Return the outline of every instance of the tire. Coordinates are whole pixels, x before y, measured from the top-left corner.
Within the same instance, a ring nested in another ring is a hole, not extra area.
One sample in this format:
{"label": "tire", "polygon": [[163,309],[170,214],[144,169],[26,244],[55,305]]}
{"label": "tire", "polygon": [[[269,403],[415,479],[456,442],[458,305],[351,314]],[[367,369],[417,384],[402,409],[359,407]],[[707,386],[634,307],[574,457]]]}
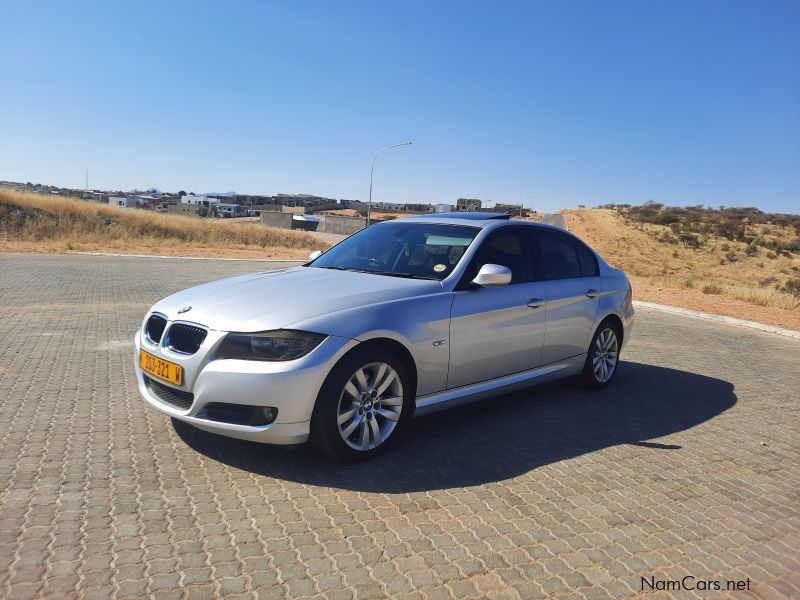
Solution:
{"label": "tire", "polygon": [[593,389],[603,389],[609,385],[619,369],[619,358],[621,334],[617,325],[609,320],[602,322],[595,332],[588,350],[585,364],[580,377],[582,383],[586,386]]}
{"label": "tire", "polygon": [[393,444],[408,424],[413,412],[414,392],[408,368],[391,350],[373,346],[355,350],[347,355],[334,367],[323,385],[316,402],[311,421],[311,442],[314,447],[337,460],[356,461],[369,459],[384,451]]}

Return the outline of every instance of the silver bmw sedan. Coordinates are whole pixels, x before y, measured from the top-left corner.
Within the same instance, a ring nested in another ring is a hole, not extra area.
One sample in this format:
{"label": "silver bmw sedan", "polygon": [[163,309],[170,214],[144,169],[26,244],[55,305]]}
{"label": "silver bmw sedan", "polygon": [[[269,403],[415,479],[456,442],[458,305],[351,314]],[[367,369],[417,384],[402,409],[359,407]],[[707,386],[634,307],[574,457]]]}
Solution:
{"label": "silver bmw sedan", "polygon": [[618,370],[620,351],[630,334],[634,315],[629,280],[575,236],[552,226],[519,221],[493,213],[457,213],[394,220],[367,227],[301,266],[219,280],[176,293],[152,306],[135,337],[135,364],[139,390],[146,401],[157,410],[199,428],[227,436],[273,444],[312,443],[322,451],[341,459],[367,458],[389,447],[413,417],[554,379],[578,375],[591,388],[607,387]]}

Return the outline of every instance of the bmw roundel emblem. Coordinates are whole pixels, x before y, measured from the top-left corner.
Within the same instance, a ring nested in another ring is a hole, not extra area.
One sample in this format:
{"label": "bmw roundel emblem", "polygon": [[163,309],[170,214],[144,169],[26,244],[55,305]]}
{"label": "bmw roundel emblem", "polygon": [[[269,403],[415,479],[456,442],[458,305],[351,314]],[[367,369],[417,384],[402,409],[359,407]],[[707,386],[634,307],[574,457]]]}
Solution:
{"label": "bmw roundel emblem", "polygon": [[190,311],[193,308],[190,306],[186,306],[181,308],[176,312],[179,314],[183,314]]}

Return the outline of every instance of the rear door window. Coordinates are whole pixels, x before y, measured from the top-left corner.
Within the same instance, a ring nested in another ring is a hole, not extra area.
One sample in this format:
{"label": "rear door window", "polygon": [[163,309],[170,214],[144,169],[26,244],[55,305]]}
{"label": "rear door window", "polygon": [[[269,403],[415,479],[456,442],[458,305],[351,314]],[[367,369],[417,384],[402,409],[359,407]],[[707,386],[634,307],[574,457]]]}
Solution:
{"label": "rear door window", "polygon": [[576,246],[572,239],[556,232],[544,231],[535,231],[534,236],[538,243],[547,280],[574,278],[581,277],[581,267]]}

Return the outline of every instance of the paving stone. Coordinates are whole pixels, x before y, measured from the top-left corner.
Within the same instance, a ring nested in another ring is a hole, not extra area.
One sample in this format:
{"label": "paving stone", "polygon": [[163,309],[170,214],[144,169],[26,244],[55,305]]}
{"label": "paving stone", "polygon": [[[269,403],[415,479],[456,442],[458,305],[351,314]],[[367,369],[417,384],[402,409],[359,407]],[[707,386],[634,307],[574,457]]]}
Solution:
{"label": "paving stone", "polygon": [[[131,340],[150,304],[186,286],[226,276],[275,268],[275,264],[88,256],[4,256],[0,257],[0,542],[0,597],[7,598],[340,598],[616,598],[642,593],[641,575],[673,580],[685,576],[752,580],[751,590],[735,597],[800,597],[800,564],[794,556],[800,543],[799,341],[642,309],[613,386],[595,394],[561,381],[417,420],[395,448],[368,464],[336,465],[306,449],[275,448],[218,437],[172,421],[151,409],[137,396]],[[693,597],[698,594],[665,592],[651,597]]]}

